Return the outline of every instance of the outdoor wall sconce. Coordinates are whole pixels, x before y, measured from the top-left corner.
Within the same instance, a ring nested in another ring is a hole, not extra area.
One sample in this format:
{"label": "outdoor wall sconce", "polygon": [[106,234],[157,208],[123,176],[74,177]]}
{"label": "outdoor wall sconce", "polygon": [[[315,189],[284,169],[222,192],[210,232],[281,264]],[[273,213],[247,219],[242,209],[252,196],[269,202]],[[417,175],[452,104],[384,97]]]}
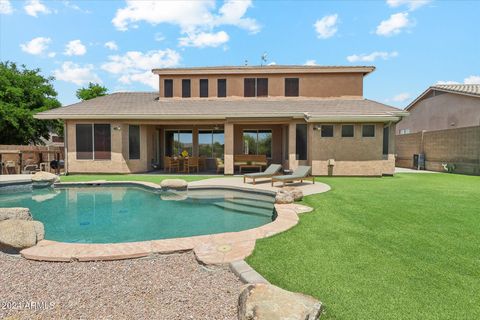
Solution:
{"label": "outdoor wall sconce", "polygon": [[314,125],[313,128],[313,130],[318,131],[322,130],[321,129],[321,125]]}
{"label": "outdoor wall sconce", "polygon": [[120,131],[121,129],[121,127],[119,126],[114,126],[113,129],[117,131]]}

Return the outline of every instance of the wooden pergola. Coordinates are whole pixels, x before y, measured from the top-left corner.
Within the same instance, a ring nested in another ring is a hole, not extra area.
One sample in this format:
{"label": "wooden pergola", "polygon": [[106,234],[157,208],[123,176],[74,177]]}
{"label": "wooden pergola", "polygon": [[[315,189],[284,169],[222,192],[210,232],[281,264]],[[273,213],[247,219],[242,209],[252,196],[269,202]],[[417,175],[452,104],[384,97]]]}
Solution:
{"label": "wooden pergola", "polygon": [[[57,160],[57,164],[61,159],[61,152],[58,150],[39,150],[34,149],[30,150],[0,150],[0,174],[18,174],[26,172],[30,173],[37,171],[50,171],[50,156],[46,159],[42,158],[44,154],[53,155],[53,160]],[[31,159],[25,159],[24,154],[34,154],[39,156],[34,158],[39,160],[28,163],[26,162]],[[60,174],[60,166],[58,165],[55,169],[55,173]],[[17,159],[11,160],[13,159],[7,160],[4,158],[12,158],[13,155]]]}

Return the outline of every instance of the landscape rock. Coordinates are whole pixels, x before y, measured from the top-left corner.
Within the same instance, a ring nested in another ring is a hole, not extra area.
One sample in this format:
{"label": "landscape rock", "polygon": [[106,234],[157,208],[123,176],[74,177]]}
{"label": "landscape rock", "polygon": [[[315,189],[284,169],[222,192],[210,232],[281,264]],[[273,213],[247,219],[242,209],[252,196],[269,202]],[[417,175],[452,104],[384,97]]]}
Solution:
{"label": "landscape rock", "polygon": [[293,197],[295,201],[301,201],[303,198],[303,192],[299,189],[294,187],[290,187],[286,186],[288,187],[283,187],[281,190],[282,192],[286,192],[290,193]]}
{"label": "landscape rock", "polygon": [[37,242],[44,239],[44,224],[38,221],[16,220],[5,220],[0,222],[0,250],[7,252],[17,252],[25,248],[31,247],[37,244]]}
{"label": "landscape rock", "polygon": [[162,192],[162,194],[160,196],[161,199],[167,201],[182,201],[187,199],[187,193],[185,192]]}
{"label": "landscape rock", "polygon": [[278,191],[275,197],[275,203],[280,204],[289,204],[294,202],[294,198],[293,195],[288,192],[286,192]]}
{"label": "landscape rock", "polygon": [[188,182],[182,179],[165,179],[160,184],[162,189],[167,190],[169,189],[174,190],[186,190],[188,186]]}
{"label": "landscape rock", "polygon": [[13,207],[11,208],[0,208],[0,221],[7,220],[32,220],[32,216],[29,209],[27,208],[17,207]]}
{"label": "landscape rock", "polygon": [[34,174],[31,179],[34,185],[37,186],[51,185],[52,184],[60,181],[60,179],[57,175],[47,172],[43,171],[39,171]]}
{"label": "landscape rock", "polygon": [[259,320],[274,319],[297,320],[314,320],[319,319],[322,311],[322,303],[313,297],[299,293],[290,292],[269,284],[249,284],[244,287],[239,297],[238,306],[238,320]]}

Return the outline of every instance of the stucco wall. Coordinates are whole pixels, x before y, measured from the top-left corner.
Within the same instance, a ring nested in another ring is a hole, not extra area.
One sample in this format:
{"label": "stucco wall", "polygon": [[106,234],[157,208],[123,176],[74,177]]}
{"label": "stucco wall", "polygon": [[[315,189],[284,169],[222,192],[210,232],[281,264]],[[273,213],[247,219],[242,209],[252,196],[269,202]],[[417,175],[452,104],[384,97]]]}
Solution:
{"label": "stucco wall", "polygon": [[[141,155],[140,160],[128,160],[128,124],[120,122],[104,120],[94,121],[73,121],[71,120],[66,122],[67,134],[67,170],[71,173],[122,173],[143,172],[148,170],[147,149],[147,127],[143,125],[140,128],[140,151]],[[77,160],[76,153],[76,125],[81,123],[102,123],[111,125],[111,160]],[[118,128],[119,130],[113,129]]]}
{"label": "stucco wall", "polygon": [[410,114],[397,124],[397,135],[402,130],[409,129],[411,133],[419,132],[423,130],[431,131],[474,126],[480,125],[480,98],[477,98],[463,95],[447,93],[443,93],[420,101],[409,110]]}
{"label": "stucco wall", "polygon": [[[375,137],[362,137],[362,124],[358,123],[354,124],[354,137],[349,138],[345,137],[341,137],[341,124],[338,123],[334,125],[334,137],[321,137],[321,131],[313,131],[314,123],[309,130],[312,130],[311,134],[310,154],[313,175],[327,175],[350,176],[360,175],[364,176],[380,176],[384,174],[393,174],[394,170],[394,156],[393,154],[395,135],[390,133],[389,150],[389,154],[383,156],[383,133],[384,123],[375,123]],[[393,124],[390,129],[392,133],[396,131]],[[334,160],[334,165],[329,165],[329,159]]]}
{"label": "stucco wall", "polygon": [[244,97],[244,78],[269,78],[268,91],[270,97],[284,97],[285,91],[285,78],[299,78],[299,95],[306,97],[331,97],[350,96],[359,97],[363,96],[363,75],[358,73],[323,73],[321,74],[273,74],[269,75],[261,74],[235,75],[218,75],[194,76],[162,75],[160,78],[159,90],[160,88],[160,97],[164,97],[163,79],[173,79],[173,93],[174,97],[181,97],[182,93],[182,79],[191,79],[191,97],[199,97],[199,79],[209,79],[209,97],[217,97],[217,79],[227,79],[227,96],[232,97]]}

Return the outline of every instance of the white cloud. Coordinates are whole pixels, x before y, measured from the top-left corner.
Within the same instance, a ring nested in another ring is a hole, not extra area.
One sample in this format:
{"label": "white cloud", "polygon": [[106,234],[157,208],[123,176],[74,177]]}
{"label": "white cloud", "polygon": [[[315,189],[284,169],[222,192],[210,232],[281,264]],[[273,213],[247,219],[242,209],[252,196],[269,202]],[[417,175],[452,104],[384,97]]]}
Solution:
{"label": "white cloud", "polygon": [[480,84],[480,76],[478,76],[472,75],[464,79],[464,84]]}
{"label": "white cloud", "polygon": [[64,4],[65,8],[66,7],[73,10],[79,11],[85,13],[92,13],[88,10],[85,10],[81,8],[76,4],[69,1],[65,0],[61,2]]}
{"label": "white cloud", "polygon": [[396,102],[404,102],[411,98],[411,95],[408,93],[400,93],[392,97],[391,101]]}
{"label": "white cloud", "polygon": [[56,52],[49,52],[48,55],[48,57],[52,58],[56,56]]}
{"label": "white cloud", "polygon": [[[138,22],[144,21],[153,25],[165,23],[175,25],[179,27],[183,35],[179,39],[183,45],[187,44],[192,45],[196,42],[188,39],[202,39],[206,37],[221,36],[223,41],[225,39],[226,31],[214,32],[213,29],[223,25],[232,25],[247,30],[252,33],[258,32],[261,29],[255,19],[244,17],[247,11],[253,5],[251,0],[244,1],[226,0],[216,13],[215,10],[215,0],[181,1],[142,1],[126,0],[126,7],[117,10],[116,14],[112,21],[113,25],[119,30],[124,31],[129,29],[129,27],[136,27]],[[199,40],[200,45],[205,46],[203,41]]]}
{"label": "white cloud", "polygon": [[94,71],[93,65],[89,64],[84,65],[83,67],[70,61],[62,63],[61,69],[56,69],[53,73],[56,79],[61,81],[70,82],[80,86],[90,82],[101,83],[102,81]]}
{"label": "white cloud", "polygon": [[105,43],[104,46],[109,49],[113,51],[114,51],[118,50],[118,46],[115,41],[109,41]]}
{"label": "white cloud", "polygon": [[103,64],[101,68],[106,71],[113,74],[119,75],[119,81],[125,84],[128,84],[134,82],[139,82],[147,85],[155,89],[158,89],[158,77],[154,75],[150,70],[154,68],[171,67],[177,66],[180,61],[180,57],[179,53],[171,49],[164,50],[154,50],[144,53],[137,51],[130,51],[122,55],[117,55],[109,56],[109,61]]}
{"label": "white cloud", "polygon": [[400,33],[402,29],[408,27],[411,23],[408,17],[408,12],[402,12],[400,13],[392,14],[387,20],[383,20],[377,27],[376,32],[377,35],[388,36],[394,35]]}
{"label": "white cloud", "polygon": [[449,85],[456,84],[460,84],[460,82],[447,80],[448,81],[439,80],[441,81],[437,81],[436,84],[443,85]]}
{"label": "white cloud", "polygon": [[73,40],[67,43],[64,53],[66,55],[71,56],[75,55],[80,56],[85,54],[87,50],[85,46],[81,42],[81,40],[80,40],[76,39],[78,40]]}
{"label": "white cloud", "polygon": [[21,49],[25,52],[34,55],[40,55],[44,53],[48,48],[49,43],[51,42],[51,38],[41,37],[37,37],[26,43],[22,44],[20,44]]}
{"label": "white cloud", "polygon": [[13,9],[9,0],[0,0],[0,14],[9,14],[13,13]]}
{"label": "white cloud", "polygon": [[372,62],[379,58],[385,60],[398,56],[398,52],[394,51],[390,52],[384,52],[376,51],[369,54],[362,54],[358,55],[354,54],[354,55],[347,56],[347,60],[350,62]]}
{"label": "white cloud", "polygon": [[395,8],[400,6],[405,5],[407,6],[409,10],[413,11],[431,2],[431,0],[387,0],[386,2],[390,7]]}
{"label": "white cloud", "polygon": [[[463,79],[463,84],[480,84],[480,76],[472,75]],[[461,82],[449,80],[443,81],[445,80],[439,80],[441,81],[437,81],[436,84],[443,85],[447,85],[462,84]]]}
{"label": "white cloud", "polygon": [[37,17],[39,12],[40,13],[47,14],[51,13],[50,9],[47,8],[44,4],[39,1],[41,0],[29,0],[24,7],[25,12],[29,15],[32,16]]}
{"label": "white cloud", "polygon": [[306,66],[313,66],[317,65],[316,60],[312,59],[308,60],[303,64]]}
{"label": "white cloud", "polygon": [[220,31],[216,33],[209,33],[205,32],[195,33],[179,38],[179,46],[186,46],[203,48],[204,47],[217,47],[228,42],[229,38],[228,34],[224,31]]}
{"label": "white cloud", "polygon": [[160,42],[165,40],[167,38],[162,34],[164,33],[158,32],[154,35],[155,42],[156,41]]}
{"label": "white cloud", "polygon": [[317,37],[320,38],[324,39],[332,37],[337,31],[338,14],[334,14],[332,15],[324,16],[323,18],[316,21],[314,25],[315,29],[317,33]]}

